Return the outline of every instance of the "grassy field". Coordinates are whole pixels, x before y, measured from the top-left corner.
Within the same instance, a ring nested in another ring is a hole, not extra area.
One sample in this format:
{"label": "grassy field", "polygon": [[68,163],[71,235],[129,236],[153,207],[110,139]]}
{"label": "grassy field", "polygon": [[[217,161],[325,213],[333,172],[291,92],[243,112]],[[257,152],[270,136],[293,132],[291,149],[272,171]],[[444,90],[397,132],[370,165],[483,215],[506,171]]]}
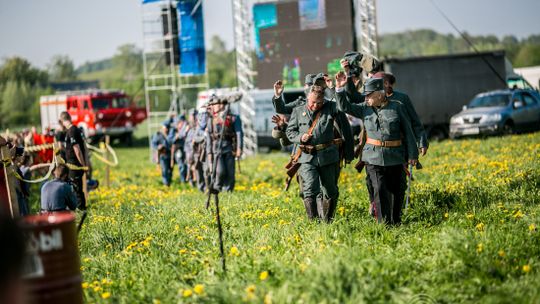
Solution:
{"label": "grassy field", "polygon": [[[426,157],[421,159],[425,169],[416,172],[412,193],[412,203],[404,218],[404,224],[396,229],[377,224],[367,213],[368,201],[364,181],[366,177],[347,166],[340,179],[340,200],[335,221],[329,225],[307,221],[296,184],[287,192],[283,192],[285,154],[267,154],[245,159],[234,194],[220,194],[228,272],[224,276],[221,271],[216,223],[212,213],[204,209],[205,195],[176,181],[170,189],[161,185],[159,169],[149,162],[147,148],[118,148],[120,165],[112,171],[112,188],[103,187],[91,194],[88,220],[80,235],[80,245],[85,298],[88,302],[141,303],[411,303],[540,303],[540,171],[540,133],[482,140],[476,139],[433,143]],[[103,182],[103,166],[97,162],[95,175]]]}

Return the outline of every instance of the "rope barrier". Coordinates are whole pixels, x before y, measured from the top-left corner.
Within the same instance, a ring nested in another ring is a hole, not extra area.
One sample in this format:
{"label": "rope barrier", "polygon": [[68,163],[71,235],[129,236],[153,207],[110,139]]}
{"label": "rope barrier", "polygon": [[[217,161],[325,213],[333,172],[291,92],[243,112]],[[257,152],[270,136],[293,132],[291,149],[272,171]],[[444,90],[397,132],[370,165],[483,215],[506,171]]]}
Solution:
{"label": "rope barrier", "polygon": [[[40,183],[47,180],[51,175],[54,169],[56,164],[63,164],[67,166],[70,170],[81,170],[88,171],[90,167],[86,166],[77,166],[73,164],[67,163],[65,161],[62,157],[56,155],[58,151],[54,148],[54,144],[44,144],[42,145],[31,146],[25,147],[25,151],[32,152],[40,151],[48,149],[53,149],[55,150],[53,156],[53,162],[46,164],[41,164],[49,167],[47,172],[45,176],[36,179],[30,180],[25,179],[12,168],[11,167],[10,173],[14,175],[18,179],[24,182],[31,183]],[[88,149],[93,152],[93,154],[97,159],[106,164],[113,167],[117,166],[119,162],[116,154],[113,148],[109,145],[105,143],[100,143],[100,148],[95,147],[91,145],[87,144]],[[11,160],[7,159],[5,160],[1,160],[2,165],[7,168],[11,166]],[[107,152],[111,154],[112,158],[112,162],[99,154],[106,154]]]}
{"label": "rope barrier", "polygon": [[[117,156],[113,148],[109,145],[105,143],[100,143],[100,148],[95,147],[91,145],[87,144],[87,146],[93,153],[93,157],[94,155],[97,159],[106,164],[113,167],[117,166],[119,162],[118,161]],[[104,154],[106,153],[109,152],[113,158],[112,162],[100,155],[100,154]]]}
{"label": "rope barrier", "polygon": [[26,152],[36,152],[51,149],[55,148],[54,147],[54,143],[50,143],[48,144],[37,145],[31,146],[27,146],[24,148]]}

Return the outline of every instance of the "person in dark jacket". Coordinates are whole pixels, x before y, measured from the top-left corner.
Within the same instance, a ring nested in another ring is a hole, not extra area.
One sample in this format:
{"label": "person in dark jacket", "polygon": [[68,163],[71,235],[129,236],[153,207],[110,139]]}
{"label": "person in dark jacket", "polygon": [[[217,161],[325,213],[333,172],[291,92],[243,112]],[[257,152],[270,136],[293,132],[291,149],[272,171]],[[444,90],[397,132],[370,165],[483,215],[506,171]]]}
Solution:
{"label": "person in dark jacket", "polygon": [[43,184],[41,191],[41,212],[50,212],[70,210],[75,210],[77,207],[77,198],[72,186],[67,182],[69,171],[65,165],[59,164],[54,171],[55,178]]}

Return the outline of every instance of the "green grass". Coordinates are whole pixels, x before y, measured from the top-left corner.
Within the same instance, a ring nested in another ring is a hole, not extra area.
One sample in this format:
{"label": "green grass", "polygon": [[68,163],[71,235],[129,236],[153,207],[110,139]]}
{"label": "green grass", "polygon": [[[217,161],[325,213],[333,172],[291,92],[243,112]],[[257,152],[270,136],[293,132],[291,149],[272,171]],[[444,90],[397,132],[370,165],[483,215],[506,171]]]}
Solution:
{"label": "green grass", "polygon": [[[358,175],[350,165],[343,171],[340,182],[340,200],[335,221],[329,225],[307,221],[296,184],[287,192],[282,191],[284,171],[283,166],[289,157],[284,154],[262,154],[243,161],[236,192],[220,194],[228,273],[224,276],[221,271],[216,223],[212,212],[204,209],[205,196],[194,189],[175,182],[170,189],[161,186],[159,169],[149,162],[147,148],[118,148],[120,165],[112,170],[112,188],[91,193],[88,220],[80,235],[80,245],[85,298],[89,302],[146,303],[240,303],[410,303],[414,300],[431,299],[439,303],[540,303],[540,201],[540,133],[500,138],[478,139],[433,143],[426,157],[421,159],[425,169],[416,172],[411,205],[401,227],[389,228],[378,224],[367,214],[368,204],[364,173]],[[96,163],[96,176],[103,182],[103,165]]]}

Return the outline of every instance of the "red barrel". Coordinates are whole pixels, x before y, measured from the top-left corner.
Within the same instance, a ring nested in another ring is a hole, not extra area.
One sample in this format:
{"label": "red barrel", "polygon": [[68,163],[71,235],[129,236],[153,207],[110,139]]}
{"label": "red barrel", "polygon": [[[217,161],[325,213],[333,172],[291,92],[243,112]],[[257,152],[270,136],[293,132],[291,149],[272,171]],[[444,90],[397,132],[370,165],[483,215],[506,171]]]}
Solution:
{"label": "red barrel", "polygon": [[27,254],[24,272],[24,278],[29,303],[83,303],[82,280],[80,269],[80,262],[74,213],[67,211],[48,214],[26,216],[21,221],[21,226],[27,236]]}

